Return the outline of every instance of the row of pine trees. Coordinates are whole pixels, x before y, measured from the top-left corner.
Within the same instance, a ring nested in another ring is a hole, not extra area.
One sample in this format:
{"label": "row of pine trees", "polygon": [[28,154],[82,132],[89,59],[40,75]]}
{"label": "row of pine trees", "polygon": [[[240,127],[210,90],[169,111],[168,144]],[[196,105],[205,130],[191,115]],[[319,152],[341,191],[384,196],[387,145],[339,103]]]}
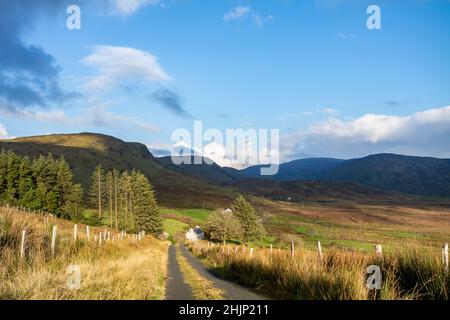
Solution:
{"label": "row of pine trees", "polygon": [[34,210],[43,210],[64,218],[73,219],[77,217],[81,214],[82,208],[83,190],[81,185],[72,183],[73,174],[69,166],[63,157],[56,159],[50,155],[46,156],[40,156],[32,160],[26,157],[21,157],[10,151],[8,152],[2,150],[0,153],[0,202],[12,205],[22,206]]}
{"label": "row of pine trees", "polygon": [[158,208],[154,191],[146,176],[138,171],[126,171],[120,172],[115,169],[107,171],[99,164],[91,175],[91,186],[89,196],[90,206],[97,209],[98,219],[108,221],[111,228],[150,232],[154,234],[158,234],[162,232],[162,223],[158,213]]}
{"label": "row of pine trees", "polygon": [[89,207],[96,210],[96,222],[101,223],[107,221],[110,226],[118,229],[130,231],[143,231],[157,235],[162,232],[162,223],[159,216],[156,198],[153,188],[145,175],[137,171],[129,171],[120,172],[115,169],[106,172],[100,164],[93,173],[89,194],[85,197],[83,189],[80,184],[73,183],[73,173],[63,157],[56,159],[51,155],[38,157],[32,160],[27,157],[21,157],[10,151],[0,150],[0,203],[26,207],[32,210],[42,210],[64,218],[82,222],[84,218],[83,210]]}

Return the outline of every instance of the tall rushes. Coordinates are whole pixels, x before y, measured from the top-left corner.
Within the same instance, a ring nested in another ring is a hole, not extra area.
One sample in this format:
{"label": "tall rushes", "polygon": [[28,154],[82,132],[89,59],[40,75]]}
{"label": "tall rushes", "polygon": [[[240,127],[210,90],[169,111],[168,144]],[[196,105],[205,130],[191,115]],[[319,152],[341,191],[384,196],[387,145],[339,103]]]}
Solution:
{"label": "tall rushes", "polygon": [[400,250],[396,252],[397,259],[396,264],[395,275],[398,280],[400,290],[406,294],[414,295],[419,299],[430,299],[449,300],[450,277],[445,271],[444,266],[439,255],[430,248],[429,250],[421,250],[416,246],[404,250]]}
{"label": "tall rushes", "polygon": [[[205,242],[198,242],[190,245],[192,252],[218,270],[226,277],[233,279],[245,285],[259,289],[263,292],[275,298],[289,299],[350,300],[379,299],[448,299],[449,281],[437,254],[428,251],[424,253],[417,248],[406,249],[383,257],[338,249],[331,249],[324,252],[322,260],[316,251],[302,249],[296,251],[292,257],[288,250],[274,249],[272,253],[269,249],[256,249],[250,258],[249,248],[212,245]],[[369,292],[366,285],[366,270],[369,265],[376,265],[380,267],[382,274],[382,285],[381,290]]]}

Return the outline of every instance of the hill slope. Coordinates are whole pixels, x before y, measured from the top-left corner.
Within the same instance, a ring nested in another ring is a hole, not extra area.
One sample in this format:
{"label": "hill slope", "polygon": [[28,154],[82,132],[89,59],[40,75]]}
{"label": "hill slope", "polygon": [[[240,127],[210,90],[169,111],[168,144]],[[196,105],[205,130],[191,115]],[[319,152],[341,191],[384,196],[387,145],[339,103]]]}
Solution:
{"label": "hill slope", "polygon": [[[236,169],[230,168],[225,168],[221,167],[215,163],[209,165],[206,159],[202,157],[196,156],[191,156],[191,164],[182,164],[178,165],[174,164],[171,157],[167,157],[157,158],[157,161],[167,168],[176,171],[180,173],[194,177],[200,177],[210,182],[221,185],[231,183],[237,181],[246,177],[246,176]],[[200,163],[200,160],[202,164],[193,164],[196,163]]]}
{"label": "hill slope", "polygon": [[314,158],[297,160],[280,165],[279,173],[272,177],[259,177],[259,166],[244,169],[243,173],[252,178],[259,178],[286,181],[305,180],[312,180],[326,182],[337,182],[354,183],[369,187],[387,191],[394,191],[414,195],[440,197],[450,197],[450,159],[441,159],[390,154],[378,154],[358,159],[344,160],[321,158]]}
{"label": "hill slope", "polygon": [[155,189],[159,202],[169,205],[196,207],[209,206],[213,208],[220,205],[228,205],[235,195],[231,190],[209,183],[205,180],[185,175],[167,168],[160,164],[143,144],[125,142],[119,139],[105,135],[90,133],[83,133],[79,134],[51,135],[20,138],[9,140],[0,140],[0,149],[11,150],[20,155],[32,158],[41,155],[51,154],[56,157],[64,156],[74,172],[76,181],[81,183],[87,191],[90,183],[90,176],[95,167],[100,163],[107,169],[130,170],[136,169],[142,172],[149,178]]}
{"label": "hill slope", "polygon": [[[310,158],[306,159],[301,159],[281,164],[280,164],[278,173],[272,177],[268,176],[263,178],[289,181],[302,180],[316,180],[320,179],[328,172],[346,161],[344,160],[329,158]],[[240,171],[245,175],[252,178],[256,178],[260,177],[260,168],[264,166],[253,166]]]}
{"label": "hill slope", "polygon": [[384,190],[393,190],[404,193],[418,195],[431,196],[450,197],[450,160],[389,154],[378,154],[359,159],[354,159],[343,162],[342,164],[325,174],[321,179],[322,181],[343,182],[352,182]]}
{"label": "hill slope", "polygon": [[[385,201],[395,198],[402,200],[409,199],[398,194],[381,191],[347,182],[346,177],[367,183],[366,174],[351,176],[344,171],[333,171],[339,168],[347,168],[341,164],[341,160],[327,159],[303,160],[298,162],[304,167],[314,170],[304,170],[295,177],[312,178],[319,178],[325,173],[336,172],[335,176],[329,176],[334,182],[320,181],[284,181],[280,179],[276,181],[249,178],[240,171],[230,168],[223,168],[215,164],[211,165],[174,165],[169,158],[155,158],[143,144],[126,142],[116,138],[104,135],[91,133],[51,135],[20,138],[9,140],[0,140],[0,149],[11,150],[20,155],[31,157],[46,155],[50,153],[56,157],[64,156],[74,172],[76,182],[80,182],[87,191],[90,184],[90,176],[95,167],[100,163],[107,169],[130,170],[136,169],[144,173],[154,186],[159,202],[165,205],[177,207],[199,208],[204,207],[212,209],[219,207],[228,207],[239,191],[278,200],[285,200],[290,199],[292,201],[342,199],[358,201],[363,200]],[[295,168],[296,162],[289,164]],[[315,165],[315,161],[319,161],[319,165]]]}

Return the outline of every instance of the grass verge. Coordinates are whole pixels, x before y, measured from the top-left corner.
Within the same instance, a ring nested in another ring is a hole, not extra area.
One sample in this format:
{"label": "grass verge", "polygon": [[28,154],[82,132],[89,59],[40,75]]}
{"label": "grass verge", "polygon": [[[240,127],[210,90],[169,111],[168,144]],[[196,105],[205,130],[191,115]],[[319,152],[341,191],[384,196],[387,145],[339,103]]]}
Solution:
{"label": "grass verge", "polygon": [[193,292],[194,297],[199,300],[223,300],[223,292],[220,290],[214,287],[213,283],[204,278],[193,268],[182,254],[180,250],[179,245],[176,245],[177,256],[177,260],[183,275],[185,281],[191,288]]}

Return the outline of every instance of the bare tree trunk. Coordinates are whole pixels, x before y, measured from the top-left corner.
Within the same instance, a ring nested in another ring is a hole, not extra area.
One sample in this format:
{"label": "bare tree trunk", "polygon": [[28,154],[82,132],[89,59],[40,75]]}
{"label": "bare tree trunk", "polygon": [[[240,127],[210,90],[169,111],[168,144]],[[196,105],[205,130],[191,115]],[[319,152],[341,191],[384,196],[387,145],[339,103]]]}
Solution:
{"label": "bare tree trunk", "polygon": [[114,190],[115,208],[115,227],[117,231],[118,229],[118,207],[117,190],[117,173],[115,168],[113,171]]}
{"label": "bare tree trunk", "polygon": [[102,171],[98,170],[98,203],[99,217],[101,220],[102,216],[102,206],[101,187],[102,189],[101,182],[101,172]]}
{"label": "bare tree trunk", "polygon": [[[113,225],[113,181],[110,181],[109,184],[109,197],[110,221],[110,226],[112,229]],[[110,176],[109,176],[110,178],[112,177]]]}

